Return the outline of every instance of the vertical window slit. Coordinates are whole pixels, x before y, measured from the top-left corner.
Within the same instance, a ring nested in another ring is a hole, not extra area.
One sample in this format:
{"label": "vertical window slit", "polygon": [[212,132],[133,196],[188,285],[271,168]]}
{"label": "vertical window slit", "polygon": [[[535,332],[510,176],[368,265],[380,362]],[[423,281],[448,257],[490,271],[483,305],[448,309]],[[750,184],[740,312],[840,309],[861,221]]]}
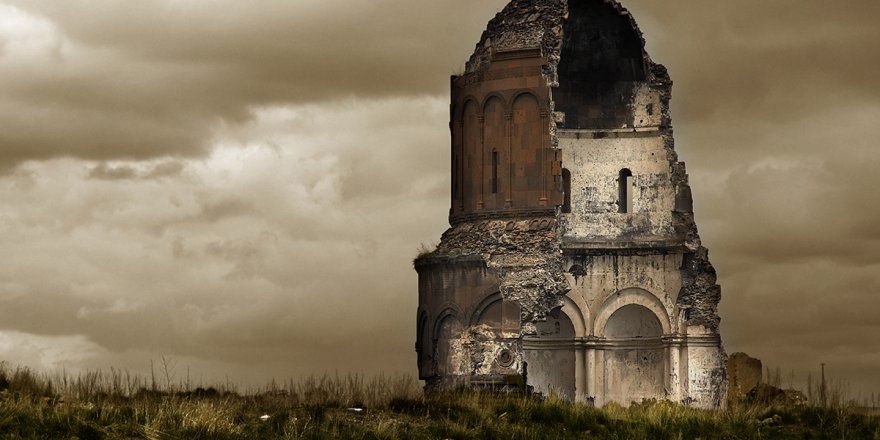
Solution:
{"label": "vertical window slit", "polygon": [[563,191],[563,200],[562,213],[571,213],[571,172],[567,169],[562,169]]}
{"label": "vertical window slit", "polygon": [[629,213],[633,212],[633,173],[628,169],[622,169],[619,174],[618,185],[619,183],[619,197],[618,204],[620,213]]}

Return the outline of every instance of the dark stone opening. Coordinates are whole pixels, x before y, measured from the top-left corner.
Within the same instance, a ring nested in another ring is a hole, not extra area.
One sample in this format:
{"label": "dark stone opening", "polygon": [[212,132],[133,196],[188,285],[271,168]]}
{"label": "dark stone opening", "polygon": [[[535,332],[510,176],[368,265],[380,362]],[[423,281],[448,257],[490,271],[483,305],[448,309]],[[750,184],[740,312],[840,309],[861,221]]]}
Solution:
{"label": "dark stone opening", "polygon": [[641,37],[633,25],[628,15],[622,15],[612,4],[599,0],[569,0],[569,16],[563,27],[563,42],[558,70],[559,86],[554,92],[556,110],[565,113],[565,124],[560,128],[577,129],[607,129],[620,128],[632,122],[632,110],[629,104],[637,83],[646,81],[646,70]]}
{"label": "dark stone opening", "polygon": [[632,212],[633,202],[632,174],[631,170],[625,168],[625,169],[620,170],[618,179],[619,191],[619,197],[618,201],[619,213],[628,213]]}
{"label": "dark stone opening", "polygon": [[563,204],[561,208],[563,213],[571,213],[571,172],[567,169],[562,169],[563,193]]}

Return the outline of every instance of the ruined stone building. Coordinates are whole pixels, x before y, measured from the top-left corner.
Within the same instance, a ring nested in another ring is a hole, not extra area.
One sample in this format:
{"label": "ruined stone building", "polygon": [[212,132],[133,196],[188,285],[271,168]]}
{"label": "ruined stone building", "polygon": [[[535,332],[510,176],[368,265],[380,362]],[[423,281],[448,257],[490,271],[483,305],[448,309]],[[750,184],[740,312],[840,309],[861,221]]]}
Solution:
{"label": "ruined stone building", "polygon": [[645,51],[642,35],[628,11],[614,0],[513,0],[489,24],[462,74],[451,77],[451,222],[437,249],[414,260],[419,279],[416,345],[419,373],[427,388],[527,386],[540,394],[553,392],[570,400],[602,405],[612,401],[624,404],[648,398],[668,399],[706,407],[721,406],[726,393],[725,354],[720,341],[717,305],[721,297],[714,270],[697,233],[687,172],[675,153],[669,105],[672,83],[665,67],[652,61]]}

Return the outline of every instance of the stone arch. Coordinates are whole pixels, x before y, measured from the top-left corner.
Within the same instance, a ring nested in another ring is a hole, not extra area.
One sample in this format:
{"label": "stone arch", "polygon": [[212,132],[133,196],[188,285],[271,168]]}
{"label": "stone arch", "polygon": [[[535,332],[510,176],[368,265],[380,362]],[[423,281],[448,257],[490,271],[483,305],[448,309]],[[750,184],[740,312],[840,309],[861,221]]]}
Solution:
{"label": "stone arch", "polygon": [[418,312],[417,325],[418,332],[417,337],[417,343],[420,343],[423,339],[423,329],[427,329],[428,314],[426,310],[421,310]]}
{"label": "stone arch", "polygon": [[482,115],[482,110],[477,101],[467,100],[462,111],[462,144],[460,157],[457,158],[461,172],[459,179],[461,183],[461,201],[466,211],[475,209],[480,185],[480,157],[482,150],[481,140],[482,136],[480,119]]}
{"label": "stone arch", "polygon": [[495,292],[490,294],[477,304],[470,316],[468,320],[470,326],[477,325],[480,317],[487,308],[494,303],[503,299],[500,292]]}
{"label": "stone arch", "polygon": [[540,173],[540,165],[537,153],[543,147],[545,127],[542,121],[542,109],[539,99],[533,92],[522,92],[515,95],[511,105],[510,132],[509,183],[510,199],[513,207],[528,206],[532,203],[536,203],[541,196],[540,187],[535,184],[533,175]]}
{"label": "stone arch", "polygon": [[468,104],[472,104],[478,108],[482,108],[482,102],[473,95],[468,95],[460,100],[461,105],[455,105],[453,113],[453,121],[461,122],[463,118],[463,112],[465,108]]}
{"label": "stone arch", "polygon": [[627,304],[616,309],[609,317],[603,329],[607,346],[604,356],[604,389],[607,400],[624,404],[664,396],[666,387],[666,366],[670,363],[660,337],[664,334],[660,321],[655,312],[640,304]]}
{"label": "stone arch", "polygon": [[501,95],[493,93],[487,97],[483,109],[484,118],[483,153],[482,159],[483,171],[483,192],[484,208],[489,209],[503,208],[506,198],[505,183],[503,178],[506,174],[508,157],[507,140],[507,125],[506,114],[508,105]]}
{"label": "stone arch", "polygon": [[536,334],[526,337],[523,342],[524,350],[524,359],[529,367],[529,383],[536,393],[547,395],[554,392],[560,397],[570,401],[575,401],[578,357],[576,350],[576,341],[584,332],[583,318],[576,305],[570,299],[566,298],[562,307],[557,308],[548,313],[546,321],[537,322],[535,328]]}
{"label": "stone arch", "polygon": [[521,310],[519,304],[513,301],[504,300],[500,293],[496,292],[488,296],[477,305],[469,321],[471,326],[482,325],[487,325],[500,334],[509,333],[514,333],[518,336],[520,325],[520,316]]}
{"label": "stone arch", "polygon": [[498,92],[490,92],[484,96],[481,104],[484,111],[488,104],[492,99],[497,99],[501,101],[502,107],[505,111],[509,108],[509,104],[507,100],[502,93]]}
{"label": "stone arch", "polygon": [[462,314],[459,308],[455,305],[446,305],[441,312],[437,314],[433,322],[432,329],[432,339],[435,340],[438,338],[440,329],[441,322],[445,319],[450,317],[456,319],[461,325],[461,318]]}
{"label": "stone arch", "polygon": [[660,322],[655,313],[642,305],[634,304],[630,304],[620,307],[611,314],[605,325],[603,333],[608,339],[655,338],[660,338],[663,333]]}
{"label": "stone arch", "polygon": [[540,99],[536,93],[532,90],[528,89],[520,89],[513,92],[507,108],[508,112],[513,113],[515,103],[520,99],[527,95],[534,99],[537,104],[539,112],[545,108],[540,105]]}
{"label": "stone arch", "polygon": [[576,303],[572,299],[567,296],[563,296],[563,305],[561,310],[568,318],[571,322],[574,328],[575,338],[586,337],[589,312],[588,308],[586,311],[586,315]]}
{"label": "stone arch", "polygon": [[564,306],[552,310],[549,312],[545,321],[536,322],[536,327],[538,330],[537,338],[546,338],[557,339],[561,338],[568,339],[573,339],[578,337],[578,326],[572,318],[571,314],[572,310]]}
{"label": "stone arch", "polygon": [[429,364],[429,355],[433,349],[430,339],[431,339],[429,332],[430,328],[428,325],[428,315],[426,311],[423,310],[419,312],[417,323],[417,338],[416,342],[417,354],[417,365],[420,376],[424,377],[424,373]]}
{"label": "stone arch", "polygon": [[460,350],[461,346],[460,335],[462,329],[461,320],[450,310],[448,309],[439,315],[434,327],[435,329],[432,347],[433,371],[438,375],[443,377],[460,374],[464,362],[463,355]]}
{"label": "stone arch", "polygon": [[600,337],[604,337],[607,323],[612,314],[622,307],[633,304],[642,306],[651,311],[659,321],[662,332],[662,334],[671,334],[671,326],[669,317],[665,307],[661,301],[653,294],[644,289],[636,288],[628,288],[617,292],[607,299],[602,305],[597,312],[593,328],[594,334]]}

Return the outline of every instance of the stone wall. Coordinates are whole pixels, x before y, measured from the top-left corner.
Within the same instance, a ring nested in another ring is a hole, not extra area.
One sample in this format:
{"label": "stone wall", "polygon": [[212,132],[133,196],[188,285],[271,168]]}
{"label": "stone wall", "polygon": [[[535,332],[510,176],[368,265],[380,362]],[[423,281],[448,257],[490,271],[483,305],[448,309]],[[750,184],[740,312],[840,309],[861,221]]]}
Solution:
{"label": "stone wall", "polygon": [[729,383],[730,389],[730,397],[736,399],[743,399],[762,382],[763,370],[762,363],[759,359],[753,358],[744,353],[739,352],[731,355],[728,360]]}
{"label": "stone wall", "polygon": [[[666,157],[663,139],[656,132],[611,132],[573,131],[563,130],[558,133],[562,162],[571,175],[571,213],[563,216],[563,239],[567,244],[581,241],[598,242],[660,242],[677,239],[672,220],[672,213],[675,203],[675,188],[671,181],[671,170]],[[623,169],[631,170],[633,177],[633,212],[626,215],[619,214],[619,206],[624,201],[619,200],[619,172]]]}
{"label": "stone wall", "polygon": [[715,273],[697,232],[688,176],[675,151],[669,107],[672,84],[665,68],[649,59],[636,21],[614,0],[513,0],[489,23],[462,75],[451,78],[451,193],[450,224],[437,249],[416,259],[415,266],[419,274],[418,351],[420,374],[428,389],[462,386],[527,387],[541,394],[555,393],[567,399],[602,405],[612,401],[624,404],[648,398],[664,398],[705,407],[723,406],[727,390],[726,357],[720,339],[717,306],[721,296]]}

